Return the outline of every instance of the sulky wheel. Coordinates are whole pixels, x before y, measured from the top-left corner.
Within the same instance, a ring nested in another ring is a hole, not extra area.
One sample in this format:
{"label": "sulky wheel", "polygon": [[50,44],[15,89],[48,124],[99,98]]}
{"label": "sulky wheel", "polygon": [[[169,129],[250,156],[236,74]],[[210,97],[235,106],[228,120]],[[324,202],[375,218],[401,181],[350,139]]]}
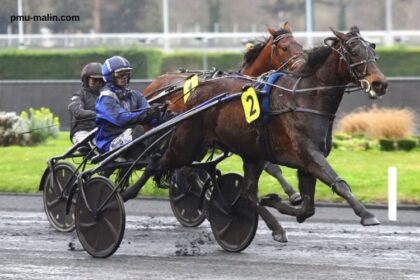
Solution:
{"label": "sulky wheel", "polygon": [[240,187],[243,181],[243,176],[233,173],[228,173],[218,178],[218,187],[213,188],[212,195],[209,204],[209,219],[212,231],[217,241],[221,247],[227,251],[234,252],[239,252],[247,248],[254,238],[258,224],[258,216],[255,203],[241,195],[241,191]]}
{"label": "sulky wheel", "polygon": [[125,227],[125,211],[123,201],[118,192],[114,193],[102,209],[98,209],[104,203],[114,190],[114,186],[110,180],[102,176],[94,177],[87,181],[83,188],[85,194],[86,202],[80,189],[75,209],[76,227],[76,231],[80,242],[85,250],[94,257],[105,258],[113,254],[118,248],[123,238]]}
{"label": "sulky wheel", "polygon": [[171,208],[176,218],[183,226],[190,227],[195,227],[200,225],[205,219],[205,214],[202,208],[202,199],[204,198],[202,194],[204,187],[204,185],[210,182],[210,178],[207,172],[201,169],[196,168],[184,167],[185,168],[178,169],[173,172],[170,182],[169,195]]}
{"label": "sulky wheel", "polygon": [[50,223],[57,231],[64,232],[69,232],[75,229],[74,216],[74,204],[75,200],[74,198],[70,206],[70,210],[68,215],[66,215],[66,207],[69,197],[69,193],[77,179],[77,175],[74,167],[69,163],[65,162],[61,162],[54,166],[54,180],[52,183],[52,177],[48,168],[47,175],[43,189],[43,199],[45,212]]}

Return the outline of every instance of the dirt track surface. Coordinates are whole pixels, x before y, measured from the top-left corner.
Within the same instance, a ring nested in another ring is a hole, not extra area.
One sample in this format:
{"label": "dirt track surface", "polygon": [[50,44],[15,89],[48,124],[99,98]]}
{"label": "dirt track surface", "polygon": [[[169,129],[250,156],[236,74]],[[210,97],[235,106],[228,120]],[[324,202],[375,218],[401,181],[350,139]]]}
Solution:
{"label": "dirt track surface", "polygon": [[[273,241],[267,227],[260,222],[256,237],[250,247],[241,253],[228,253],[223,251],[214,239],[207,221],[198,228],[182,228],[171,215],[168,201],[133,200],[126,204],[128,214],[125,235],[121,246],[113,256],[107,259],[93,259],[82,249],[75,232],[66,234],[58,233],[50,227],[42,210],[42,198],[37,196],[22,198],[9,196],[8,198],[0,197],[0,279],[61,279],[65,278],[80,279],[358,279],[420,279],[420,211],[399,211],[400,220],[396,223],[386,223],[384,211],[376,209],[372,210],[385,223],[376,227],[362,227],[349,208],[319,208],[315,218],[299,225],[290,218],[281,217],[282,224],[288,232],[289,242],[284,245]],[[22,210],[17,211],[16,207],[10,205],[22,203]]]}

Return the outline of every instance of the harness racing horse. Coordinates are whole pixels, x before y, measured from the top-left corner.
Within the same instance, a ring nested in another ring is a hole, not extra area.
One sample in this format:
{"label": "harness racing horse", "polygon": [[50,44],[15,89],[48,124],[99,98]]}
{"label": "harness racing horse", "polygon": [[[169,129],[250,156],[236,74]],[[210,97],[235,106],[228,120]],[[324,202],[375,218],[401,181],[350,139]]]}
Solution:
{"label": "harness racing horse", "polygon": [[[236,99],[222,104],[187,120],[178,126],[171,138],[168,148],[155,166],[153,172],[158,180],[163,174],[169,170],[190,164],[194,159],[196,153],[204,146],[216,146],[237,154],[243,159],[244,179],[241,185],[243,194],[257,205],[257,210],[273,232],[274,240],[286,242],[284,232],[272,215],[262,205],[272,206],[285,213],[296,216],[298,223],[315,214],[314,199],[316,178],[331,187],[333,191],[346,200],[361,219],[361,224],[365,226],[378,225],[379,221],[354,197],[348,184],[335,172],[326,159],[330,149],[326,144],[331,136],[330,127],[348,84],[353,83],[366,92],[370,98],[376,98],[386,93],[387,83],[385,76],[377,66],[374,47],[362,38],[357,27],[352,27],[350,32],[345,34],[331,29],[335,36],[324,40],[327,45],[311,50],[306,66],[296,75],[289,75],[278,80],[270,94],[270,120],[263,126],[247,123],[240,100]],[[263,169],[263,162],[267,160],[274,163],[298,169],[299,188],[304,198],[303,206],[294,211],[284,210],[276,198],[266,197],[258,204],[258,180]],[[225,79],[222,84],[221,80],[209,81],[197,89],[187,102],[187,107],[191,108],[223,92],[233,92],[247,84],[243,81]]]}
{"label": "harness racing horse", "polygon": [[[286,22],[281,29],[277,30],[267,26],[267,30],[271,36],[265,42],[261,42],[254,45],[245,53],[244,58],[239,74],[252,77],[257,77],[271,70],[294,71],[300,67],[305,61],[302,57],[303,47],[293,38],[291,24]],[[182,88],[183,84],[188,77],[191,77],[192,72],[180,73],[168,73],[159,77],[146,87],[143,93],[148,100],[153,100],[159,102],[166,101],[170,102],[169,109],[178,112],[184,112],[186,109],[184,101]],[[283,177],[281,170],[278,166],[267,162],[265,166],[265,171],[278,180],[278,181],[288,196],[290,201],[294,205],[301,203],[301,197]],[[167,91],[171,94],[161,94],[163,90]],[[215,74],[211,71],[209,76],[210,78]],[[161,99],[156,96],[162,95]]]}

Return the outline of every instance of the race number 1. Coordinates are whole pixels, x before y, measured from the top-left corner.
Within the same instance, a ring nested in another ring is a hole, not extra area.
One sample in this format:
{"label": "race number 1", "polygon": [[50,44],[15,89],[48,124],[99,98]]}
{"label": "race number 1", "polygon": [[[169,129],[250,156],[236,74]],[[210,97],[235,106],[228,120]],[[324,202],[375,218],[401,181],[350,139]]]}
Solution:
{"label": "race number 1", "polygon": [[197,75],[193,75],[193,76],[186,80],[184,84],[183,90],[184,96],[184,103],[186,103],[189,97],[191,92],[198,86],[199,80],[198,82],[198,77]]}
{"label": "race number 1", "polygon": [[259,103],[257,95],[253,87],[249,87],[246,91],[245,90],[241,96],[241,99],[245,115],[246,120],[249,124],[250,123],[254,121],[259,117],[261,112]]}

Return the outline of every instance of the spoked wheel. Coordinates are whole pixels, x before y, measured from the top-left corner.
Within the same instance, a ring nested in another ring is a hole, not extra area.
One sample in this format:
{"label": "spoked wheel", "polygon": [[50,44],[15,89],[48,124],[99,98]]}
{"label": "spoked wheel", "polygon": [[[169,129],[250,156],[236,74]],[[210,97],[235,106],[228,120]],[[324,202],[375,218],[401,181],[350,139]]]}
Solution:
{"label": "spoked wheel", "polygon": [[258,216],[255,203],[251,202],[248,198],[242,196],[240,187],[244,179],[241,175],[233,173],[228,173],[218,178],[218,188],[214,187],[209,204],[209,219],[212,231],[217,241],[221,247],[227,251],[234,252],[239,252],[247,248],[254,238],[258,224]]}
{"label": "spoked wheel", "polygon": [[54,181],[51,173],[48,171],[43,190],[43,199],[45,212],[50,223],[57,231],[64,232],[69,232],[75,230],[74,213],[74,208],[75,200],[73,197],[68,216],[66,214],[66,208],[69,197],[70,191],[77,179],[77,175],[74,166],[66,162],[61,162],[54,166]]}
{"label": "spoked wheel", "polygon": [[113,254],[118,248],[123,238],[125,227],[125,211],[123,201],[118,192],[114,193],[102,209],[99,209],[112,193],[114,189],[112,182],[108,179],[102,176],[94,177],[87,181],[83,189],[86,198],[86,202],[80,190],[75,208],[76,230],[79,240],[85,250],[94,257],[105,258]]}
{"label": "spoked wheel", "polygon": [[204,197],[202,194],[204,187],[204,185],[210,182],[210,178],[207,172],[201,169],[196,168],[184,167],[174,171],[170,182],[169,195],[171,208],[176,218],[183,226],[190,227],[196,227],[203,223],[205,219],[205,213],[203,210],[203,205],[202,200]]}

